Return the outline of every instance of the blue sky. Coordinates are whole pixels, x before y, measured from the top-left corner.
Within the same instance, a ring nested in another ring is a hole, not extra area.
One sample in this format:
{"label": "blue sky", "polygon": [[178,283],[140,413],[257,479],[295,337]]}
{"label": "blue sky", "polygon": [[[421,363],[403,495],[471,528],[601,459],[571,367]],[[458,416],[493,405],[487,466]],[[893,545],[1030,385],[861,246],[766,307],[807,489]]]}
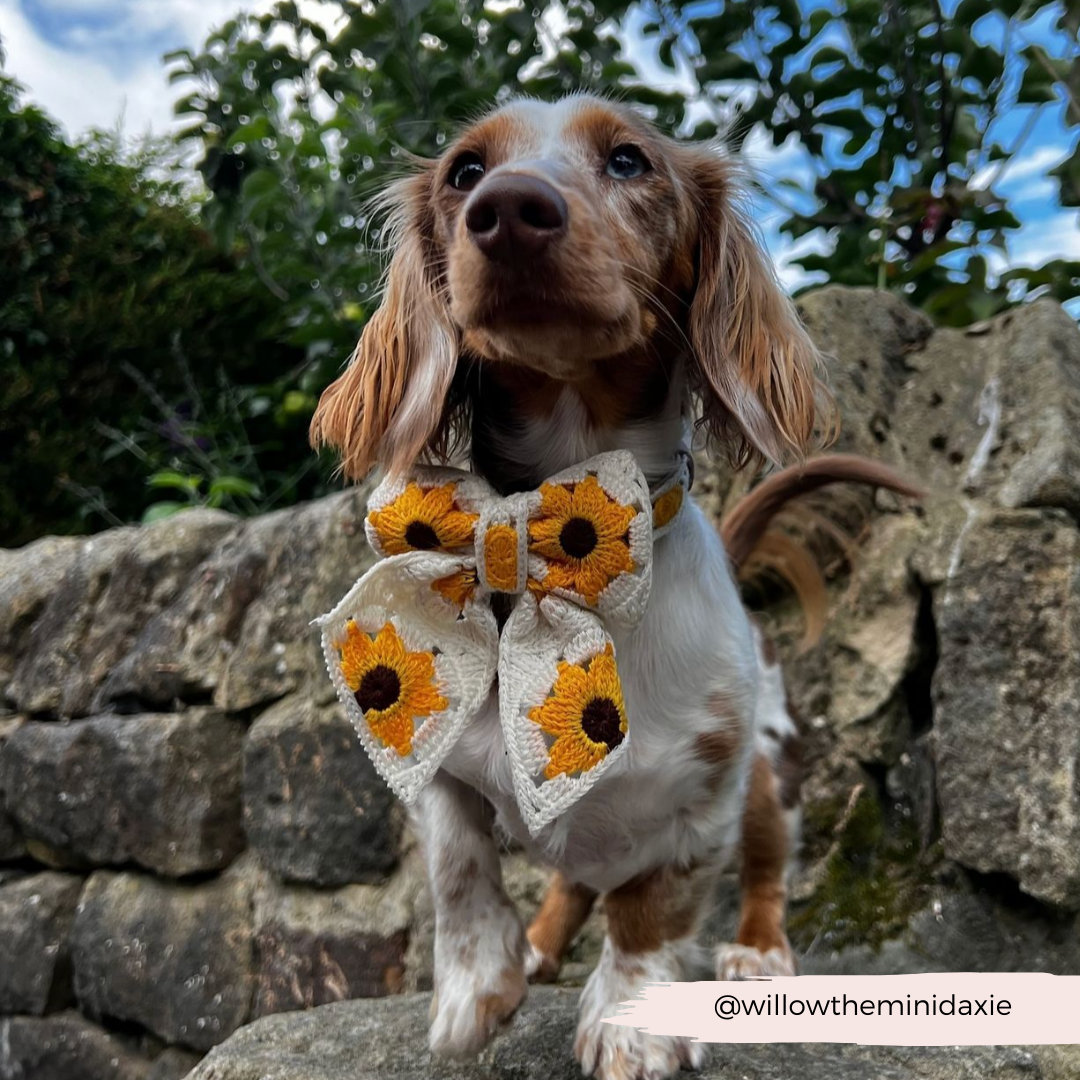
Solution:
{"label": "blue sky", "polygon": [[[166,132],[172,122],[171,105],[173,94],[166,81],[160,59],[163,52],[182,46],[197,47],[210,29],[226,20],[238,7],[255,8],[267,4],[234,0],[0,0],[0,32],[9,70],[28,87],[30,97],[48,109],[73,136],[91,126],[113,127],[120,123],[129,135]],[[1000,122],[998,134],[1003,144],[1013,148],[1023,134],[1023,146],[1012,165],[996,179],[996,189],[1012,198],[1014,210],[1025,225],[1010,241],[1008,255],[999,265],[1038,265],[1060,255],[1080,259],[1080,214],[1062,209],[1056,200],[1056,185],[1045,173],[1071,152],[1076,136],[1069,137],[1062,122],[1063,104],[1044,106],[1026,134],[1027,110],[1016,110]],[[760,132],[748,139],[748,155],[766,183],[784,178],[805,180],[811,173],[810,160],[796,141],[774,149]],[[802,276],[789,262],[794,248],[774,228],[781,215],[762,205],[761,226],[785,281],[794,285]],[[1060,56],[1069,43],[1049,35],[1050,18],[1043,17],[1025,26],[1024,35]],[[1001,33],[1001,20],[990,15],[974,27],[978,38],[991,41]],[[800,248],[820,246],[823,237],[803,239]],[[648,47],[636,47],[634,55],[646,58],[646,70],[656,68],[647,62]],[[318,8],[319,0],[304,0],[305,7]],[[1071,305],[1080,316],[1080,300]]]}

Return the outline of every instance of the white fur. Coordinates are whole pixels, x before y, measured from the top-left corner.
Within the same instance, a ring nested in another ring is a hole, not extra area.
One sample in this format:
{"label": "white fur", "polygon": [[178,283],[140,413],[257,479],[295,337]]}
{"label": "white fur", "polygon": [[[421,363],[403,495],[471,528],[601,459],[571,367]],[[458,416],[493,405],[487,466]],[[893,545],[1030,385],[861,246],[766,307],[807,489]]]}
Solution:
{"label": "white fur", "polygon": [[644,957],[621,954],[609,938],[605,941],[599,962],[582,991],[574,1051],[585,1075],[597,1075],[609,1080],[665,1080],[683,1067],[699,1069],[708,1061],[709,1049],[706,1044],[688,1039],[649,1034],[632,1028],[602,1023],[603,1019],[615,1014],[618,1003],[636,998],[641,987],[649,983],[667,983],[691,979],[701,972],[701,955],[695,937],[691,936],[665,945]]}
{"label": "white fur", "polygon": [[[504,893],[497,849],[493,845],[485,807],[479,796],[442,772],[424,789],[413,815],[422,834],[436,917],[434,991],[429,1042],[433,1054],[460,1059],[475,1056],[526,995],[524,964],[526,941],[519,915]],[[502,1007],[485,1009],[482,1003],[492,995],[506,999]]]}

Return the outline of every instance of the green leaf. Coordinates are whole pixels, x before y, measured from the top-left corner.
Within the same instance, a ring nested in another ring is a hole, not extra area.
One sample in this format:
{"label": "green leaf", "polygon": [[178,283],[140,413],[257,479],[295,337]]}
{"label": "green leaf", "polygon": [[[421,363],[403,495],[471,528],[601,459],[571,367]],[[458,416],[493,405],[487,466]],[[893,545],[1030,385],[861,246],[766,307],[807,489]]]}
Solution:
{"label": "green leaf", "polygon": [[257,484],[238,476],[224,475],[215,478],[210,484],[208,493],[211,498],[218,496],[229,496],[256,499],[260,494],[260,490]]}
{"label": "green leaf", "polygon": [[198,491],[202,483],[202,478],[194,475],[187,475],[171,470],[164,470],[153,473],[147,480],[148,487],[160,489],[164,488],[180,490],[192,494]]}
{"label": "green leaf", "polygon": [[171,517],[189,508],[187,504],[171,501],[161,501],[148,506],[142,515],[141,524],[148,525]]}
{"label": "green leaf", "polygon": [[231,149],[239,144],[257,143],[263,139],[271,137],[274,133],[269,117],[264,114],[255,118],[248,123],[241,126],[230,136],[225,145],[227,149]]}

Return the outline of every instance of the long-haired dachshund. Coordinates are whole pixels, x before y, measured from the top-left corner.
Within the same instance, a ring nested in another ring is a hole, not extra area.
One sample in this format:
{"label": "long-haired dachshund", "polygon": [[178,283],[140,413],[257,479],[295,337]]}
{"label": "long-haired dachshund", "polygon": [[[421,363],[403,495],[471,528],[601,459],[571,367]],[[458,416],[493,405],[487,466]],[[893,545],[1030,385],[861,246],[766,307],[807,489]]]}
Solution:
{"label": "long-haired dachshund", "polygon": [[[554,979],[565,951],[600,895],[609,927],[600,960],[582,992],[574,1051],[585,1073],[611,1080],[655,1079],[704,1062],[703,1045],[600,1023],[648,982],[686,980],[701,971],[699,928],[719,873],[738,859],[743,903],[736,937],[711,958],[716,978],[795,974],[796,963],[785,933],[785,872],[797,810],[797,786],[779,782],[796,741],[779,666],[742,604],[733,574],[787,499],[834,480],[857,480],[916,494],[885,468],[849,457],[804,458],[833,425],[831,401],[817,380],[819,357],[747,222],[737,165],[719,150],[666,138],[630,109],[588,95],[552,103],[516,100],[469,127],[438,160],[424,161],[385,195],[391,260],[383,296],[345,372],[324,392],[311,426],[312,442],[337,448],[346,475],[360,479],[378,464],[388,478],[373,504],[368,533],[387,562],[477,545],[476,558],[432,585],[463,625],[472,617],[498,637],[581,616],[595,647],[548,654],[523,645],[518,668],[501,655],[482,704],[418,782],[413,809],[426,857],[436,916],[435,977],[430,1043],[435,1054],[466,1057],[479,1051],[522,1002],[529,978]],[[402,776],[440,741],[417,722],[456,707],[445,646],[411,644],[391,607],[382,630],[350,618],[339,650],[342,685],[385,776]],[[719,533],[689,497],[689,440],[695,425],[732,465],[789,465],[751,491]],[[527,933],[502,887],[494,821],[555,872],[547,897]],[[648,558],[648,604],[629,621],[610,599]],[[517,698],[535,659],[544,689],[516,715],[499,698]],[[471,473],[416,469],[418,462],[444,461],[465,446]],[[506,726],[508,711],[533,732]]]}

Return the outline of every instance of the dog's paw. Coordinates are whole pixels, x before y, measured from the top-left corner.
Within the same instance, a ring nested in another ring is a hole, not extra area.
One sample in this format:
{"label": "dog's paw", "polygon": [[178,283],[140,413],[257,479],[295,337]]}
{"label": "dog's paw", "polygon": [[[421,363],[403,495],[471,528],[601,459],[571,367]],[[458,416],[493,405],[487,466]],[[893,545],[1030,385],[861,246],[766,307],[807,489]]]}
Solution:
{"label": "dog's paw", "polygon": [[505,972],[496,987],[477,986],[464,992],[450,993],[443,987],[433,999],[429,1043],[432,1054],[444,1058],[467,1060],[479,1054],[499,1029],[509,1021],[525,997],[527,988],[524,972],[520,969]]}
{"label": "dog's paw", "polygon": [[785,940],[782,946],[773,947],[764,952],[754,947],[732,943],[721,944],[717,947],[715,955],[715,970],[717,979],[723,981],[741,980],[762,976],[796,976],[796,961],[790,946]]}
{"label": "dog's paw", "polygon": [[574,1051],[584,1076],[591,1076],[599,1080],[667,1080],[681,1069],[700,1070],[708,1061],[709,1049],[705,1044],[682,1038],[648,1034],[633,1028],[616,1026],[598,1022],[579,1025]]}
{"label": "dog's paw", "polygon": [[534,945],[529,943],[526,950],[525,965],[525,972],[529,983],[550,983],[555,982],[561,969],[559,961],[539,949]]}
{"label": "dog's paw", "polygon": [[604,1018],[615,1015],[619,1002],[635,998],[646,983],[683,981],[688,975],[694,951],[692,944],[685,949],[673,944],[643,958],[630,958],[617,954],[608,939],[599,963],[583,989],[574,1052],[584,1075],[601,1080],[667,1080],[682,1068],[698,1070],[708,1061],[709,1047],[689,1039],[648,1034],[634,1028],[602,1023]]}
{"label": "dog's paw", "polygon": [[478,925],[463,933],[436,933],[435,993],[432,998],[429,1046],[435,1056],[457,1059],[468,1059],[476,1056],[503,1025],[509,1021],[525,997],[527,986],[524,963],[525,943],[523,931],[515,915],[507,919],[500,932],[488,925]]}

